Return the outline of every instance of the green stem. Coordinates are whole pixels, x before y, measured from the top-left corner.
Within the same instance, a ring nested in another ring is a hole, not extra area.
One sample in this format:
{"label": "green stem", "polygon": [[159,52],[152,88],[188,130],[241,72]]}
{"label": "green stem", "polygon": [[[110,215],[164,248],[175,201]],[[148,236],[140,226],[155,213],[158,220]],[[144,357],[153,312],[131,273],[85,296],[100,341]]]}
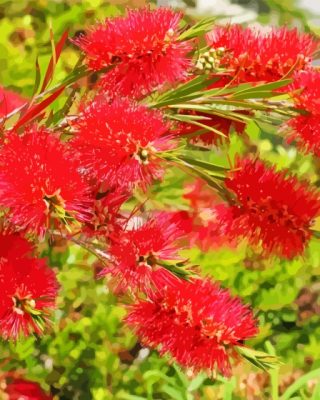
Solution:
{"label": "green stem", "polygon": [[[270,369],[269,372],[271,380],[271,391],[272,399],[275,400],[279,400],[279,367],[275,367],[274,369]],[[276,356],[275,350],[273,346],[270,341],[267,341],[265,345],[265,346],[267,350],[270,355]]]}

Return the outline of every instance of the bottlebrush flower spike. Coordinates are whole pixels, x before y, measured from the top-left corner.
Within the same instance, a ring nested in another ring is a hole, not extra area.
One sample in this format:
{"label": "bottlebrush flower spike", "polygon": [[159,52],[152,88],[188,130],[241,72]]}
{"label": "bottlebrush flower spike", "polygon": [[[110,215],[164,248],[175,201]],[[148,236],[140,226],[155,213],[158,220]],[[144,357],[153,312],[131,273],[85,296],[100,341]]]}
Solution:
{"label": "bottlebrush flower spike", "polygon": [[160,161],[157,157],[157,152],[163,151],[172,147],[173,143],[170,136],[164,136],[168,129],[168,125],[164,121],[160,112],[147,109],[147,107],[133,103],[126,99],[117,99],[110,104],[105,97],[99,96],[87,105],[76,120],[71,123],[76,137],[72,140],[72,145],[81,155],[81,162],[88,174],[98,179],[99,182],[106,182],[111,186],[121,186],[127,189],[137,184],[145,189],[155,179],[160,179],[163,174]]}
{"label": "bottlebrush flower spike", "polygon": [[192,244],[196,244],[203,252],[213,249],[221,247],[225,245],[233,247],[236,245],[236,241],[228,236],[233,222],[233,215],[232,208],[227,204],[221,202],[221,200],[209,186],[206,182],[200,179],[197,179],[185,186],[186,192],[183,197],[190,201],[190,207],[189,216],[192,226],[189,235]]}
{"label": "bottlebrush flower spike", "polygon": [[185,232],[182,220],[176,215],[162,213],[142,223],[139,219],[130,230],[129,228],[121,232],[118,232],[108,251],[111,257],[110,265],[103,270],[101,275],[111,274],[116,280],[118,284],[117,290],[122,291],[130,289],[134,291],[139,290],[146,292],[149,291],[152,286],[159,287],[166,285],[171,285],[178,280],[168,269],[171,269],[175,274],[180,271],[183,276],[185,270],[176,265],[182,261],[178,254],[178,246],[176,241],[183,236]]}
{"label": "bottlebrush flower spike", "polygon": [[295,141],[298,149],[305,153],[311,153],[320,158],[320,114],[316,114],[314,115],[300,115],[296,117],[290,119],[284,126],[284,130],[287,136],[288,143]]}
{"label": "bottlebrush flower spike", "polygon": [[319,157],[320,155],[320,91],[320,72],[315,70],[309,70],[307,71],[302,71],[294,75],[294,82],[290,87],[296,108],[306,111],[306,114],[300,115],[289,120],[284,127],[287,132],[288,142],[296,141],[299,149],[307,153],[309,152],[314,154]]}
{"label": "bottlebrush flower spike", "polygon": [[5,253],[1,250],[0,259],[0,336],[5,339],[17,339],[22,335],[27,336],[33,333],[42,334],[45,327],[49,321],[50,309],[55,308],[55,299],[57,295],[58,287],[57,281],[54,272],[48,268],[44,260],[33,258],[24,252],[30,245],[26,241],[24,246],[21,246],[23,239],[14,235],[7,235],[0,234],[0,244],[9,250]]}
{"label": "bottlebrush flower spike", "polygon": [[254,245],[261,244],[266,254],[274,254],[289,259],[302,254],[311,236],[311,228],[314,218],[320,213],[320,195],[306,184],[298,181],[296,177],[288,175],[284,172],[277,172],[274,167],[270,167],[259,160],[245,159],[237,160],[236,170],[230,173],[225,182],[226,186],[236,197],[233,207],[234,220],[231,233],[236,236],[242,236],[248,238],[250,243]]}
{"label": "bottlebrush flower spike", "polygon": [[18,229],[37,233],[42,235],[52,224],[56,227],[70,222],[71,217],[83,222],[90,217],[89,210],[92,202],[90,198],[91,193],[89,188],[77,170],[79,166],[75,158],[70,156],[64,144],[43,128],[31,127],[22,137],[12,133],[7,137],[7,141],[0,149],[0,206],[8,208],[11,222]]}
{"label": "bottlebrush flower spike", "polygon": [[147,7],[137,10],[129,10],[127,16],[110,19],[106,19],[105,22],[91,28],[86,35],[74,40],[75,44],[85,53],[89,68],[96,71],[116,63],[116,67],[105,75],[101,84],[105,90],[115,91],[123,95],[138,98],[149,93],[158,86],[167,83],[174,83],[185,78],[190,65],[190,61],[187,56],[192,47],[189,42],[178,41],[179,23],[183,15],[167,8],[161,8],[154,10]]}
{"label": "bottlebrush flower spike", "polygon": [[188,200],[193,211],[197,213],[198,212],[205,208],[208,208],[222,201],[220,199],[216,194],[214,190],[203,180],[199,178],[197,178],[190,182],[184,186],[185,192],[183,197]]}
{"label": "bottlebrush flower spike", "polygon": [[243,28],[239,25],[231,25],[224,27],[215,27],[211,32],[207,34],[207,43],[213,49],[220,49],[219,58],[219,65],[224,68],[233,70],[237,75],[236,81],[241,82],[248,82],[265,81],[270,82],[278,80],[293,70],[301,70],[310,66],[312,56],[319,44],[314,41],[310,35],[299,33],[296,29],[290,30],[284,27],[267,30],[247,28]]}
{"label": "bottlebrush flower spike", "polygon": [[12,91],[0,87],[0,117],[4,117],[17,108],[22,106],[22,105],[26,104],[27,101],[23,99],[20,95]]}
{"label": "bottlebrush flower spike", "polygon": [[110,235],[114,234],[115,231],[121,230],[121,224],[123,224],[125,217],[121,216],[120,209],[123,203],[129,199],[130,195],[126,192],[118,188],[117,190],[103,192],[99,191],[96,194],[94,202],[92,219],[87,223],[83,232],[90,236],[102,236],[106,238]]}
{"label": "bottlebrush flower spike", "polygon": [[0,232],[0,260],[4,258],[12,260],[16,259],[20,259],[20,258],[32,253],[33,249],[32,244],[18,234],[4,234]]}
{"label": "bottlebrush flower spike", "polygon": [[196,370],[212,370],[218,369],[223,375],[230,376],[231,370],[230,360],[235,354],[235,346],[241,346],[244,340],[254,336],[258,333],[255,319],[250,309],[241,303],[240,299],[231,297],[229,291],[220,288],[209,280],[196,279],[191,281],[178,281],[174,287],[165,287],[151,294],[148,300],[141,300],[134,305],[128,315],[126,321],[135,331],[137,335],[144,345],[159,349],[161,355],[170,354],[173,359],[185,367]]}
{"label": "bottlebrush flower spike", "polygon": [[[46,394],[42,389],[38,383],[30,381],[20,378],[16,378],[9,382],[6,386],[5,393],[8,397],[8,400],[51,400],[54,398],[51,396]],[[4,399],[7,399],[5,396]]]}

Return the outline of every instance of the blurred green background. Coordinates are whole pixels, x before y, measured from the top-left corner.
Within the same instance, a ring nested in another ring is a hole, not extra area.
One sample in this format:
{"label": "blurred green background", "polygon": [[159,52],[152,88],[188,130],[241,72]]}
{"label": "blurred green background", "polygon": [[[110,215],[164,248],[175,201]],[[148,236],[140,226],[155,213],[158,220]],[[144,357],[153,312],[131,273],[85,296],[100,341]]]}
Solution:
{"label": "blurred green background", "polygon": [[[80,249],[61,240],[48,247],[43,244],[40,249],[52,267],[56,269],[62,287],[52,333],[39,340],[31,338],[16,344],[0,343],[0,363],[2,370],[20,370],[28,378],[40,382],[41,386],[61,399],[98,400],[111,399],[136,400],[249,399],[276,399],[276,390],[280,391],[281,399],[320,399],[319,373],[304,375],[320,367],[320,305],[319,300],[320,246],[318,241],[313,241],[305,257],[288,262],[277,260],[262,260],[242,245],[237,250],[224,248],[204,254],[197,248],[184,252],[194,264],[200,264],[204,274],[212,276],[252,305],[261,322],[261,335],[250,343],[257,349],[275,351],[284,364],[270,376],[245,362],[234,368],[235,374],[230,381],[220,378],[211,381],[204,373],[194,377],[190,371],[183,371],[138,344],[132,334],[121,322],[126,310],[109,291],[103,281],[95,280],[95,259]],[[102,0],[72,0],[6,1],[0,0],[0,85],[16,91],[27,97],[32,95],[35,78],[35,61],[38,56],[41,71],[44,72],[51,55],[49,28],[51,23],[57,41],[66,28],[70,28],[70,37],[79,34],[86,27],[97,20],[122,13],[125,6],[142,6],[144,0],[107,2]],[[212,154],[212,160],[227,164],[227,153],[231,158],[238,152],[259,151],[262,157],[275,163],[281,168],[288,168],[314,183],[319,184],[319,167],[310,156],[300,156],[294,148],[284,144],[277,136],[277,128],[250,123],[247,130],[251,143],[246,142],[234,135],[230,145]],[[232,9],[237,19],[250,23],[285,24],[317,33],[316,18],[304,11],[292,0],[263,0],[256,2],[239,1],[236,9],[235,2],[226,2],[225,15],[219,10],[219,19],[232,20]],[[180,171],[170,170],[162,184],[153,188],[150,194],[153,204],[169,209],[180,203],[185,177]],[[71,71],[80,56],[70,41],[66,46],[56,69],[54,81],[60,81]],[[184,6],[189,14],[200,16],[205,12],[191,1],[177,5]],[[282,395],[287,387],[297,381],[302,384],[291,394]],[[65,100],[64,96],[53,105],[57,108]]]}

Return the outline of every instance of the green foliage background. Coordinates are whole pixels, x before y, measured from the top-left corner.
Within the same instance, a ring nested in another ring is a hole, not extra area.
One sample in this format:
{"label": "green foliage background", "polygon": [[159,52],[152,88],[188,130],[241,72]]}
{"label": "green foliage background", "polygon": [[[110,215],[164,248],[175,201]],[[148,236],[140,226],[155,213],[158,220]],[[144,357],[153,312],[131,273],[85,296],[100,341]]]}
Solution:
{"label": "green foliage background", "polygon": [[[141,349],[132,334],[121,322],[125,309],[110,292],[103,281],[95,280],[92,266],[96,260],[74,245],[70,247],[63,241],[53,243],[49,248],[43,245],[42,251],[58,274],[61,290],[52,333],[39,340],[33,338],[17,343],[0,343],[0,365],[3,370],[20,370],[30,379],[38,381],[44,389],[49,390],[60,399],[98,400],[111,399],[133,400],[252,399],[277,399],[280,391],[280,399],[320,399],[319,372],[315,370],[320,367],[319,283],[320,267],[320,241],[313,240],[305,257],[286,262],[278,260],[260,261],[243,245],[234,251],[226,248],[204,254],[195,248],[184,253],[193,263],[201,265],[203,274],[212,276],[241,297],[257,311],[261,324],[261,335],[251,343],[257,349],[276,353],[284,364],[270,376],[245,363],[235,368],[235,375],[230,381],[220,378],[212,380],[202,374],[194,376],[161,358],[156,353]],[[0,84],[28,96],[32,95],[35,78],[35,61],[37,57],[43,74],[51,56],[49,29],[51,23],[57,40],[68,27],[72,36],[97,19],[122,13],[124,4],[112,4],[101,0],[67,1],[41,0],[0,1]],[[312,158],[299,155],[293,147],[283,144],[276,127],[272,129],[251,122],[246,130],[250,138],[249,143],[236,136],[232,137],[231,145],[210,156],[212,161],[228,165],[226,154],[233,158],[236,153],[259,152],[262,158],[272,161],[280,168],[289,168],[301,177],[319,185],[319,167]],[[177,170],[169,170],[164,182],[150,193],[154,204],[168,209],[180,203],[186,177]],[[79,55],[72,44],[68,42],[55,73],[55,82],[63,79],[76,63]],[[308,29],[305,16],[296,10],[293,3],[287,1],[287,8],[278,6],[278,22],[296,23]],[[291,393],[283,394],[284,389],[303,375],[301,385]],[[270,7],[264,7],[259,19],[267,24],[270,20]],[[53,105],[59,108],[67,94]]]}

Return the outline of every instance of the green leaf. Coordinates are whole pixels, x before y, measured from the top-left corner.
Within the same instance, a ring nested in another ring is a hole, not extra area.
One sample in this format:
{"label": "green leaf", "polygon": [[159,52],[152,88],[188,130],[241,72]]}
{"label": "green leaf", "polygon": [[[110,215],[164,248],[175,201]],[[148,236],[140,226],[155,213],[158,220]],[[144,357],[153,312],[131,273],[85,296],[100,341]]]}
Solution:
{"label": "green leaf", "polygon": [[19,128],[27,123],[29,123],[35,118],[39,116],[49,105],[55,101],[58,96],[62,93],[65,88],[66,87],[62,86],[59,88],[53,93],[45,99],[40,102],[32,107],[18,120],[13,129],[18,130]]}
{"label": "green leaf", "polygon": [[50,82],[52,80],[56,65],[58,61],[62,51],[64,45],[68,37],[68,29],[64,32],[56,45],[55,46],[52,28],[50,25],[50,40],[52,48],[52,54],[44,79],[41,89],[41,92],[43,92]]}
{"label": "green leaf", "polygon": [[233,392],[236,387],[236,381],[235,377],[232,377],[230,380],[225,382],[223,386],[224,386],[224,389],[223,400],[232,400],[233,398]]}
{"label": "green leaf", "polygon": [[[200,167],[207,171],[214,172],[220,171],[221,172],[225,172],[225,173],[230,170],[229,169],[225,167],[221,166],[208,162],[196,159],[192,157],[188,156],[180,155],[179,158],[189,164]],[[224,176],[223,174],[219,174],[218,176]]]}
{"label": "green leaf", "polygon": [[191,39],[200,36],[204,35],[204,34],[212,29],[212,27],[216,20],[216,17],[209,17],[204,19],[203,19],[182,33],[180,35],[178,39],[178,40],[182,41]]}
{"label": "green leaf", "polygon": [[38,57],[36,58],[35,69],[36,71],[35,80],[33,92],[33,98],[35,94],[36,94],[39,88],[41,80],[41,74],[39,62]]}
{"label": "green leaf", "polygon": [[307,384],[309,380],[318,378],[319,380],[320,378],[320,368],[318,368],[304,375],[296,380],[293,384],[289,386],[285,392],[280,398],[280,400],[287,400],[291,399],[292,394],[293,395],[300,389]]}
{"label": "green leaf", "polygon": [[189,382],[188,378],[186,376],[182,370],[181,369],[179,365],[175,364],[173,364],[173,367],[177,374],[180,380],[184,387],[187,387]]}
{"label": "green leaf", "polygon": [[194,275],[192,270],[188,267],[185,266],[184,263],[176,263],[176,264],[168,262],[161,260],[161,262],[159,261],[156,263],[166,269],[174,275],[181,279],[187,280]]}
{"label": "green leaf", "polygon": [[187,389],[190,392],[192,392],[198,389],[202,385],[204,381],[207,377],[204,373],[199,373],[190,383]]}
{"label": "green leaf", "polygon": [[169,118],[180,121],[187,122],[191,124],[212,132],[220,136],[226,137],[226,135],[222,132],[216,129],[211,126],[201,123],[193,119],[194,118],[188,119],[184,114],[183,118],[180,118],[179,114],[177,114],[173,116],[169,116]]}
{"label": "green leaf", "polygon": [[232,96],[232,98],[234,98],[238,100],[245,99],[260,99],[274,97],[274,93],[269,91],[264,91],[260,90],[262,91],[247,91],[243,93],[237,94],[237,93]]}
{"label": "green leaf", "polygon": [[162,388],[162,391],[170,396],[171,396],[172,399],[179,400],[185,400],[185,399],[181,392],[177,390],[177,389],[173,387],[168,385],[164,385]]}
{"label": "green leaf", "polygon": [[200,97],[206,93],[205,89],[209,87],[212,84],[216,82],[220,79],[219,77],[209,78],[205,75],[200,75],[193,79],[171,90],[170,90],[159,96],[156,99],[153,103],[147,104],[151,107],[155,107],[157,108],[169,105],[178,102],[191,100]]}
{"label": "green leaf", "polygon": [[179,120],[185,122],[196,121],[207,120],[211,120],[211,117],[206,116],[202,115],[195,115],[181,114],[177,114],[171,117],[177,119],[179,118]]}
{"label": "green leaf", "polygon": [[185,170],[190,173],[201,178],[211,187],[215,189],[221,198],[227,201],[230,195],[226,190],[217,180],[224,180],[224,177],[219,175],[215,176],[212,176],[204,170],[196,166],[189,164],[182,160],[177,157],[171,156],[167,154],[163,154],[163,158],[174,163],[183,170]]}
{"label": "green leaf", "polygon": [[320,398],[320,381],[316,386],[313,392],[311,400],[319,400]]}
{"label": "green leaf", "polygon": [[236,349],[239,353],[241,355],[245,358],[251,363],[257,367],[265,371],[267,371],[272,368],[276,368],[280,366],[282,363],[277,357],[264,352],[258,351],[255,350],[247,347],[237,346]]}
{"label": "green leaf", "polygon": [[163,100],[169,99],[173,97],[175,98],[183,96],[183,95],[192,94],[197,91],[198,91],[203,88],[216,81],[216,79],[213,79],[209,80],[207,76],[203,75],[199,75],[191,80],[178,86],[175,88],[166,92],[158,97],[158,99]]}
{"label": "green leaf", "polygon": [[[278,400],[279,398],[279,366],[278,368],[274,368],[270,370],[271,385],[272,399],[274,400]],[[265,345],[265,346],[267,350],[270,355],[274,356],[276,355],[275,350],[270,341],[267,341]]]}
{"label": "green leaf", "polygon": [[285,80],[280,80],[273,82],[265,84],[259,84],[255,86],[252,85],[248,88],[241,90],[236,90],[235,92],[235,96],[246,93],[247,92],[273,92],[273,90],[274,90],[287,85],[291,83],[293,79],[283,79]]}
{"label": "green leaf", "polygon": [[126,400],[148,400],[146,399],[148,398],[144,397],[139,396],[126,393],[122,393],[116,398]]}

